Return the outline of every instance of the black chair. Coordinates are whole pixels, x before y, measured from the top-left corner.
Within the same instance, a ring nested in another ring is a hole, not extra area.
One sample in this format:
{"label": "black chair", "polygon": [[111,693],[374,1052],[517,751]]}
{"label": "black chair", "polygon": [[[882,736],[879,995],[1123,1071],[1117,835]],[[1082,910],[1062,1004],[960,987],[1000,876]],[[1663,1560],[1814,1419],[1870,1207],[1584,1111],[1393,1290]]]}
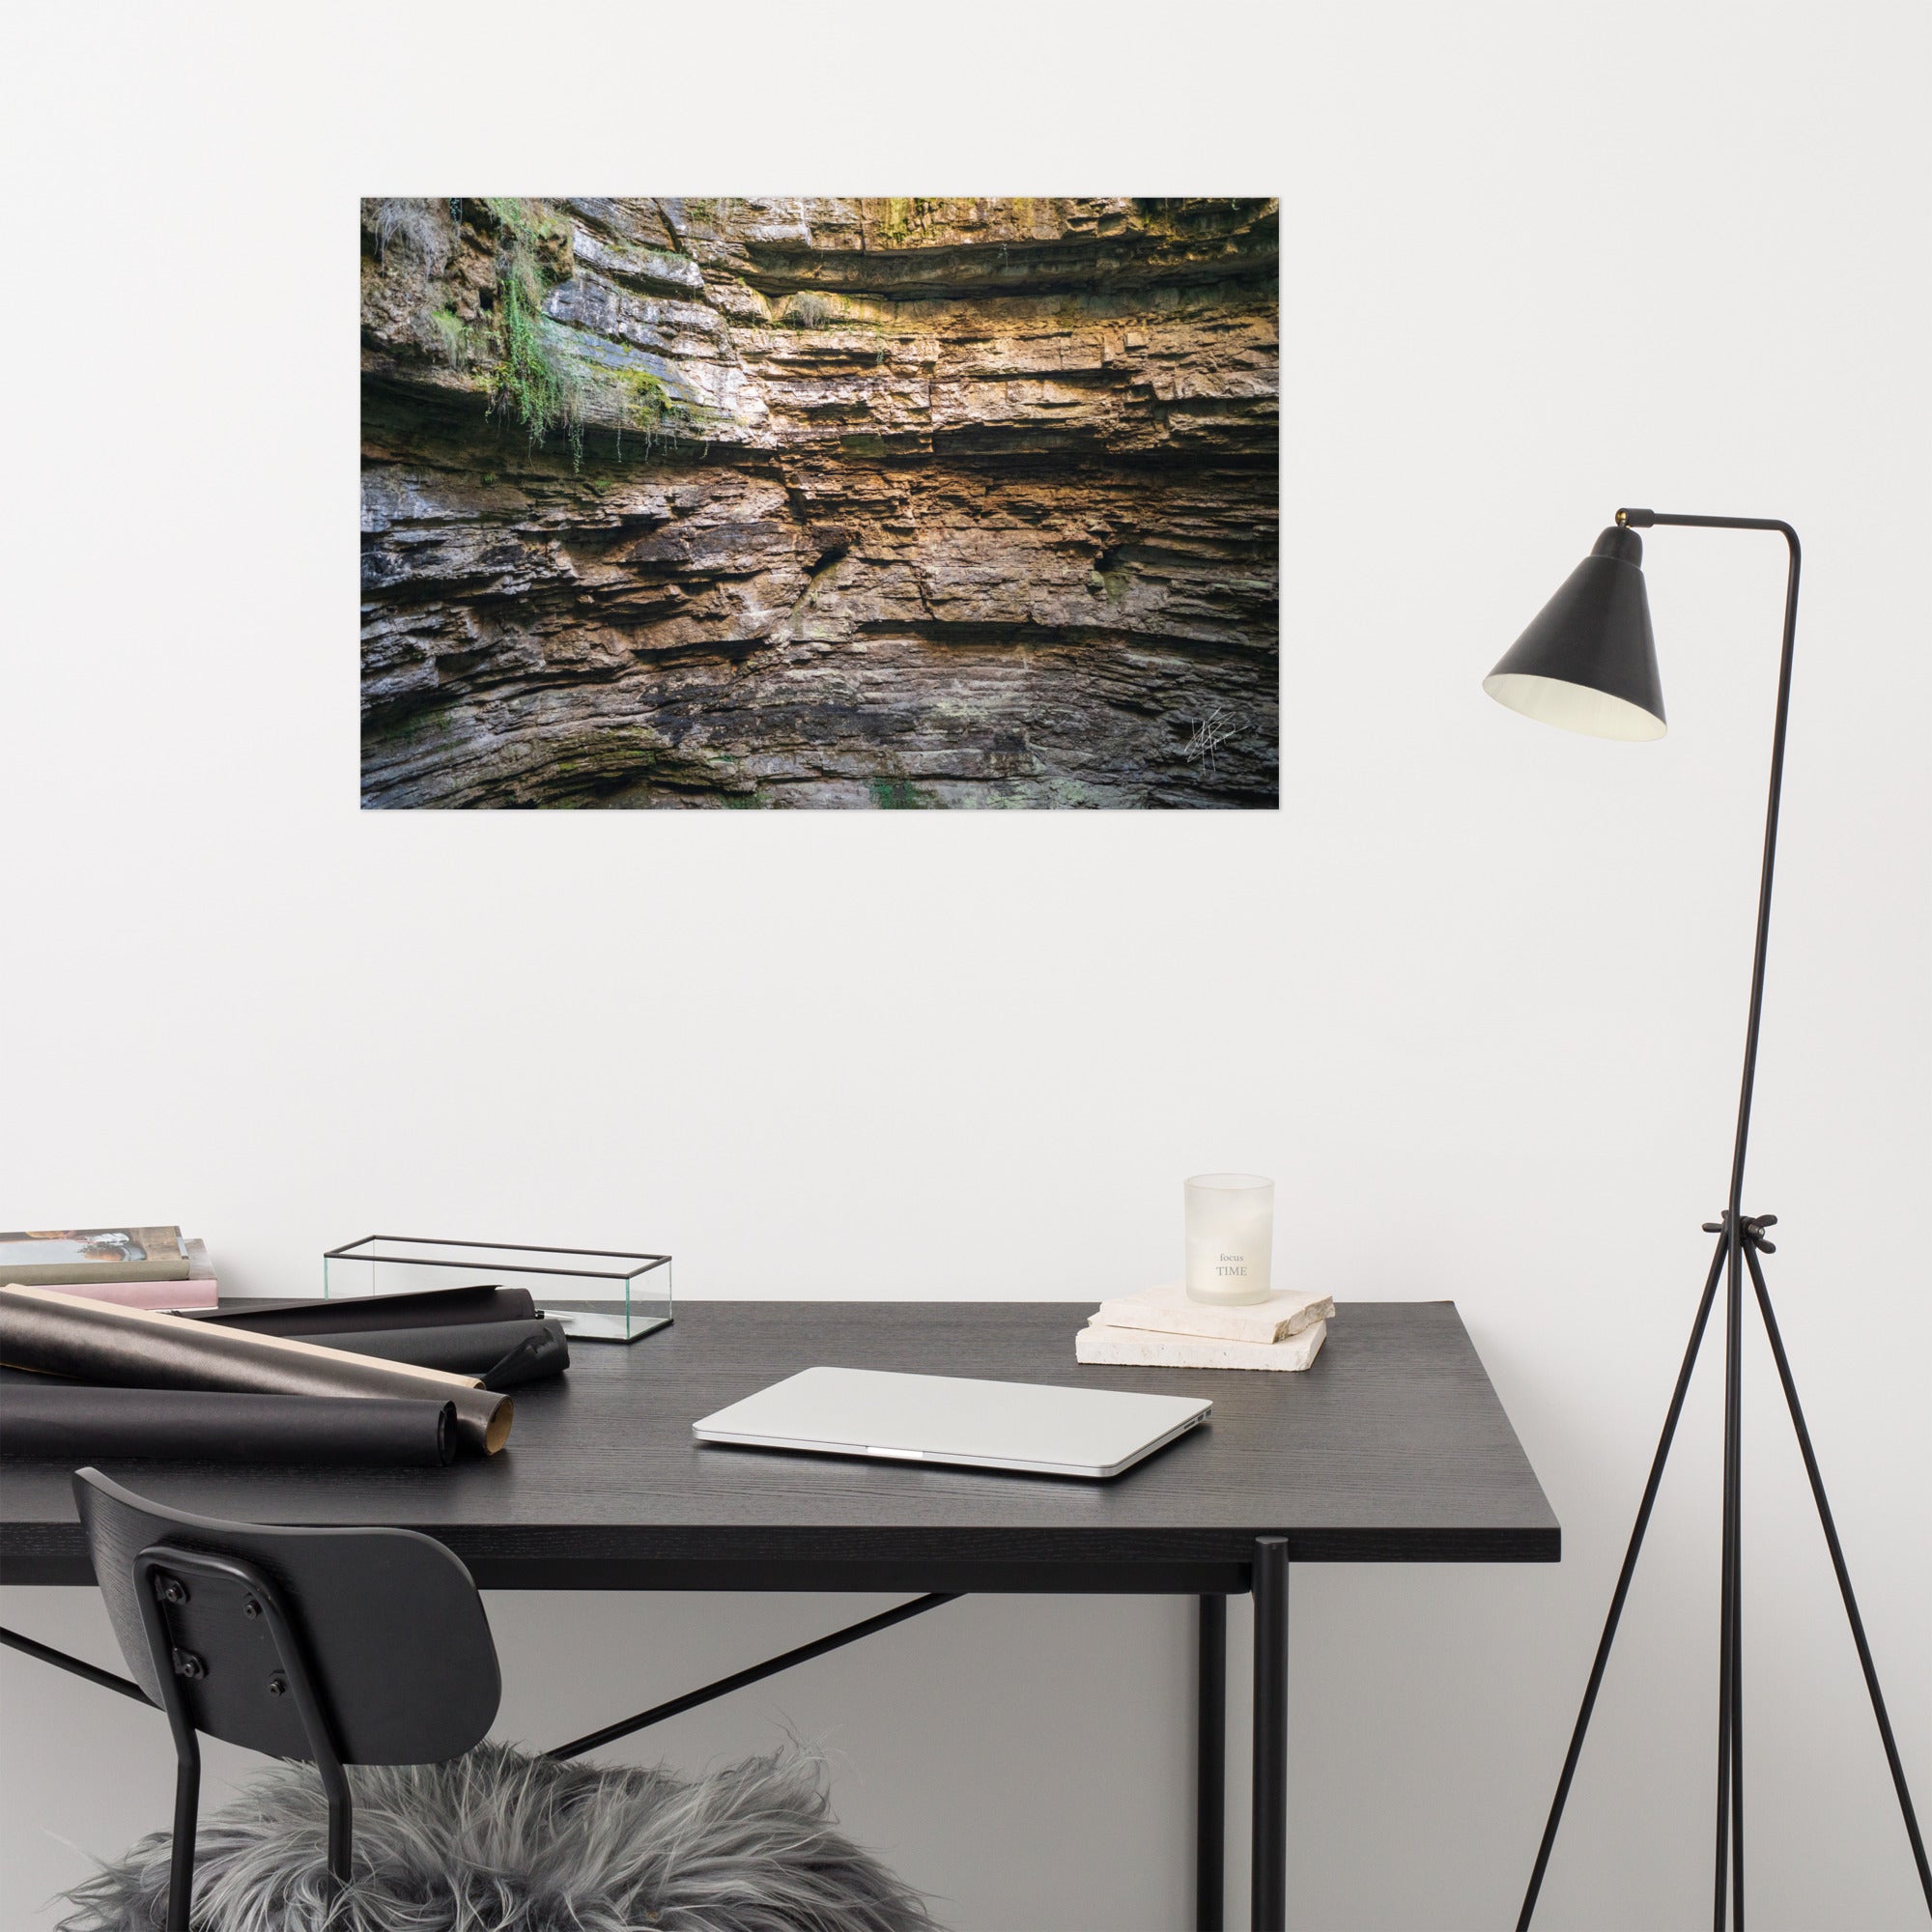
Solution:
{"label": "black chair", "polygon": [[351,1877],[354,1819],[344,1765],[426,1765],[457,1757],[485,1738],[499,1706],[501,1676],[484,1607],[465,1565],[432,1538],[402,1529],[280,1528],[205,1519],[145,1500],[87,1467],[73,1477],[76,1499],[99,1584],[129,1672],[169,1719],[179,1758],[167,1932],[188,1932],[199,1795],[199,1732],[267,1754],[315,1763],[328,1800],[328,1869],[339,1885]]}

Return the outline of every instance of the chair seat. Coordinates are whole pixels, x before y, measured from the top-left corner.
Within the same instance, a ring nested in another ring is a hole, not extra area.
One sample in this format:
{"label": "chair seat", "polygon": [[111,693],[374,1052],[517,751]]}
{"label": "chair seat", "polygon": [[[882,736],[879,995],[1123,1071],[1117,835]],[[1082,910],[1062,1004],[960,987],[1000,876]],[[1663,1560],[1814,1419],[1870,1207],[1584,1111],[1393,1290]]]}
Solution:
{"label": "chair seat", "polygon": [[[327,1805],[312,1766],[279,1764],[201,1825],[195,1863],[194,1930],[198,1932],[929,1932],[933,1922],[920,1897],[836,1827],[818,1760],[793,1747],[687,1782],[663,1769],[604,1769],[530,1756],[488,1743],[440,1766],[350,1768],[355,1818],[353,1885],[338,1897],[327,1872]],[[156,1833],[71,1891],[62,1932],[146,1932],[164,1921],[171,1838]]]}

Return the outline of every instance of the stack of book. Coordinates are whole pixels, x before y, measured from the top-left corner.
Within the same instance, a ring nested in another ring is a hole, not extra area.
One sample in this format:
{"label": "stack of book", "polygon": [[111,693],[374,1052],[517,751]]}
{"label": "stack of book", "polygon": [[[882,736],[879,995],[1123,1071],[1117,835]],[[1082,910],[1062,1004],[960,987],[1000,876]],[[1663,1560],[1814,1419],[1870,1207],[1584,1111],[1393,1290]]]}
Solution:
{"label": "stack of book", "polygon": [[1334,1306],[1331,1296],[1318,1293],[1281,1293],[1257,1303],[1233,1306],[1193,1301],[1178,1281],[1102,1304],[1076,1338],[1076,1361],[1091,1365],[1161,1366],[1195,1369],[1304,1370],[1314,1361],[1323,1343]]}
{"label": "stack of book", "polygon": [[203,1240],[184,1237],[178,1226],[107,1228],[0,1233],[0,1283],[47,1288],[124,1307],[169,1311],[214,1308],[219,1291]]}

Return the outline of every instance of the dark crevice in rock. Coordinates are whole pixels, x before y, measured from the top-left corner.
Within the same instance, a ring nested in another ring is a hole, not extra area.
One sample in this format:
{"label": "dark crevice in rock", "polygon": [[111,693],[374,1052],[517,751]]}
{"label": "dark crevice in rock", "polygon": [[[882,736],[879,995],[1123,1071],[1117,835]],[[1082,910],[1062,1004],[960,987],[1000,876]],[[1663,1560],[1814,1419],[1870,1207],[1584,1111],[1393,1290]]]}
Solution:
{"label": "dark crevice in rock", "polygon": [[1237,637],[1217,639],[1151,630],[1133,631],[1097,626],[1075,628],[1020,624],[952,623],[931,620],[911,623],[895,620],[855,626],[857,636],[874,639],[902,639],[942,646],[956,652],[968,650],[1042,650],[1058,646],[1083,650],[1152,650],[1182,657],[1226,657],[1239,661],[1259,656],[1255,646]]}

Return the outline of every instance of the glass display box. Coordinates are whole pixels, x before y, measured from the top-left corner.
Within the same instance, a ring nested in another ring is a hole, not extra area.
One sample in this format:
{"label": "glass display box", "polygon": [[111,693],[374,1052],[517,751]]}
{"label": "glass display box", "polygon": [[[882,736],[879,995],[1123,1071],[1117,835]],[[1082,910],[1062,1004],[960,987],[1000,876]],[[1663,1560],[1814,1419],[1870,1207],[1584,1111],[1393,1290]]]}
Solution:
{"label": "glass display box", "polygon": [[326,1251],[324,1295],[330,1299],[484,1285],[527,1288],[539,1309],[560,1321],[568,1337],[587,1341],[635,1342],[669,1324],[672,1319],[672,1268],[670,1256],[377,1236]]}

